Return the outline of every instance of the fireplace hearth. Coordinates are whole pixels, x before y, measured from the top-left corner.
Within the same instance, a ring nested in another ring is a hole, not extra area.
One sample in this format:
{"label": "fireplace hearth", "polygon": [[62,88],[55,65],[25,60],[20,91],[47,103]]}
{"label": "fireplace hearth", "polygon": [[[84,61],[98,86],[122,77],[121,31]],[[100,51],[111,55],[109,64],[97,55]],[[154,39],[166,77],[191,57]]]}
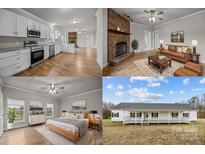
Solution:
{"label": "fireplace hearth", "polygon": [[120,42],[116,43],[116,50],[115,57],[118,57],[127,53],[127,43],[125,42]]}

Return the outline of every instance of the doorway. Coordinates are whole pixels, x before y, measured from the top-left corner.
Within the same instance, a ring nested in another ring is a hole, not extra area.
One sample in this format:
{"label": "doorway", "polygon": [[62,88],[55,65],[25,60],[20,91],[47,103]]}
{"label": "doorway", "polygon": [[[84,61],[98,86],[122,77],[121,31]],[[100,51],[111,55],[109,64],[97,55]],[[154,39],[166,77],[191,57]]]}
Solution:
{"label": "doorway", "polygon": [[148,112],[144,112],[144,120],[148,120],[148,116],[149,118],[148,113]]}
{"label": "doorway", "polygon": [[144,31],[145,47],[144,51],[145,50],[146,51],[147,50],[151,50],[151,32],[149,31]]}
{"label": "doorway", "polygon": [[153,48],[155,49],[160,47],[159,38],[159,32],[158,31],[154,31],[153,34]]}

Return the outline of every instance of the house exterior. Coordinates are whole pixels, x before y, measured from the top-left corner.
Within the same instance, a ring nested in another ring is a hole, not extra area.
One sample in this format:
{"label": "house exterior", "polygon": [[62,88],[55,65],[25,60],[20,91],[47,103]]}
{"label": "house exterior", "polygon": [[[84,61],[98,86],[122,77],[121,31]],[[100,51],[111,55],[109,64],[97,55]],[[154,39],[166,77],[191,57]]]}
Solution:
{"label": "house exterior", "polygon": [[190,123],[193,121],[197,121],[197,110],[192,107],[191,105],[187,104],[183,104],[175,103],[177,104],[149,103],[120,103],[112,108],[111,111],[112,115],[111,116],[111,121],[114,122],[121,122],[124,124],[122,125],[129,124],[141,124],[141,125],[146,124],[157,123],[155,124],[164,123]]}

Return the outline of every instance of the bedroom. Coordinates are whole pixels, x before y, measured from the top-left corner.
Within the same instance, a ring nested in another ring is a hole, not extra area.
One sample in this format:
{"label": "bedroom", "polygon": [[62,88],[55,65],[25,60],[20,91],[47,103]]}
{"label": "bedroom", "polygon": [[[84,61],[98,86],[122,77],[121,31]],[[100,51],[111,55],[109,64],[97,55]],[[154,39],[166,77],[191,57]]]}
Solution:
{"label": "bedroom", "polygon": [[93,77],[81,78],[83,77],[61,77],[57,78],[39,77],[9,77],[5,78],[0,78],[0,137],[0,144],[8,145],[9,144],[24,144],[22,145],[29,144],[33,145],[48,144],[58,145],[65,144],[63,145],[84,144],[101,144],[101,137],[102,125],[101,121],[102,113],[102,104],[101,78]]}

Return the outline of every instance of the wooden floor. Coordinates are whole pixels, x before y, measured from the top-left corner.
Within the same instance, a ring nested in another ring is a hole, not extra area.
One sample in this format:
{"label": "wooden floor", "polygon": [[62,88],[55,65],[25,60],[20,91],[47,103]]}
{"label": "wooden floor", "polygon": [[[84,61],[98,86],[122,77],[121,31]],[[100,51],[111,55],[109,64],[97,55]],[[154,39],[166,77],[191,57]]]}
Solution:
{"label": "wooden floor", "polygon": [[60,76],[100,76],[102,75],[102,71],[99,65],[96,60],[97,56],[96,49],[81,48],[77,48],[76,50],[76,54],[62,53],[60,53],[51,58],[46,60],[42,63],[30,69],[28,69],[16,75],[17,76],[55,76],[53,77]]}
{"label": "wooden floor", "polygon": [[[152,55],[153,53],[153,51],[146,51],[148,52],[144,52],[136,53],[134,56],[127,59],[118,65],[116,66],[108,66],[103,69],[103,76],[141,76],[141,73],[138,68],[137,70],[136,64],[134,64],[134,61],[139,59],[146,58],[148,56]],[[203,65],[203,76],[205,76],[205,65]]]}
{"label": "wooden floor", "polygon": [[48,140],[45,138],[32,127],[23,127],[25,128],[20,128],[9,131],[4,132],[2,136],[1,138],[0,136],[0,145],[48,145],[50,144]]}

